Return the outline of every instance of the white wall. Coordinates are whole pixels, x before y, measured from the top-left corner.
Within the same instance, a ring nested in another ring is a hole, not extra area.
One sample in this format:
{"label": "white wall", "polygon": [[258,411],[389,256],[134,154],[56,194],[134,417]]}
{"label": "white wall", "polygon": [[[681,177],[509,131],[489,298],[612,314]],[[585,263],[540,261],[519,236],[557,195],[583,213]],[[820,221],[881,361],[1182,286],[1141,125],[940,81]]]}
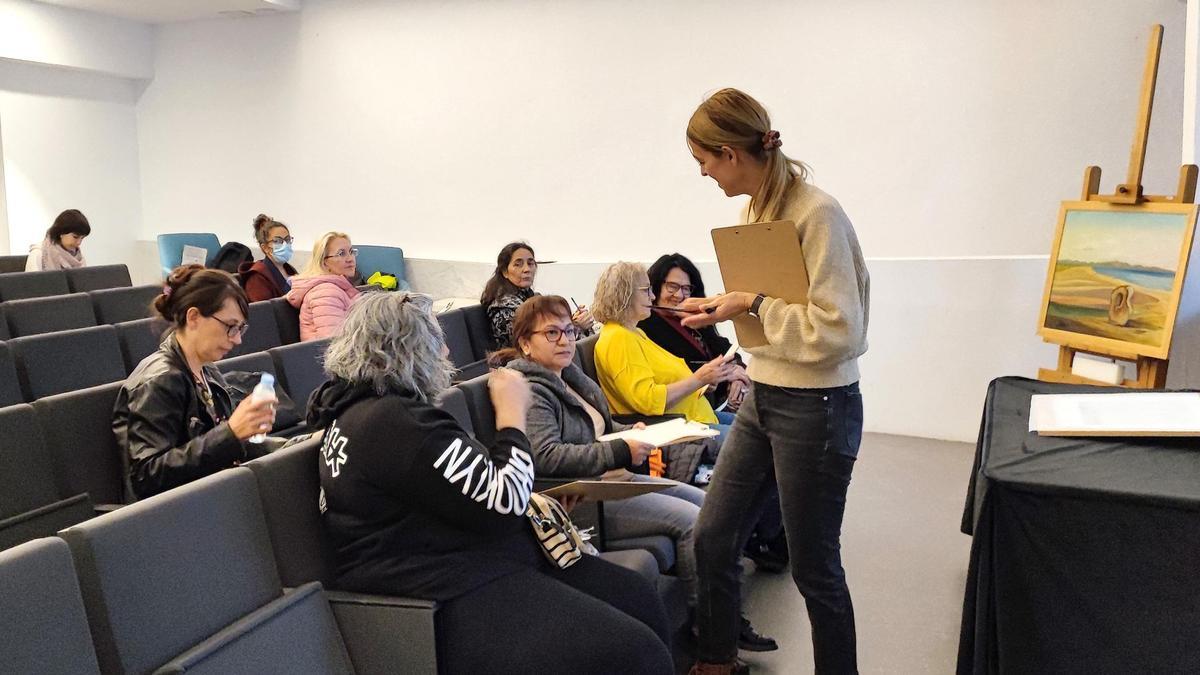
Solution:
{"label": "white wall", "polygon": [[1032,375],[1055,357],[1033,332],[1059,200],[1076,198],[1085,165],[1103,166],[1105,191],[1124,179],[1150,23],[1165,23],[1166,34],[1145,180],[1148,192],[1173,192],[1181,150],[1184,4],[1175,0],[1114,4],[1099,11],[1087,0],[959,3],[941,0],[903,2],[592,2],[310,0],[299,15],[159,27],[154,76],[138,105],[145,240],[160,231],[200,229],[247,241],[250,219],[261,210],[290,223],[302,243],[329,228],[347,229],[358,242],[399,245],[416,258],[464,261],[459,272],[439,276],[429,260],[413,267],[444,294],[474,295],[469,283],[507,240],[524,237],[561,266],[543,268],[540,288],[588,297],[601,261],[651,259],[671,249],[711,262],[710,227],[734,223],[739,206],[699,175],[682,142],[685,121],[704,94],[721,86],[741,86],[767,103],[788,152],[813,166],[817,183],[840,199],[857,227],[873,274],[872,347],[863,364],[872,430],[971,440],[987,380],[1003,374]]}
{"label": "white wall", "polygon": [[0,145],[3,149],[4,181],[7,203],[9,249],[14,253],[25,253],[34,242],[39,242],[57,214],[66,208],[78,208],[86,214],[93,226],[93,233],[84,244],[84,253],[92,264],[126,262],[140,227],[141,196],[139,186],[136,119],[136,84],[126,79],[0,60]]}
{"label": "white wall", "polygon": [[24,0],[0,0],[0,58],[81,70],[94,71],[131,79],[146,79],[152,76],[152,28],[145,24]]}

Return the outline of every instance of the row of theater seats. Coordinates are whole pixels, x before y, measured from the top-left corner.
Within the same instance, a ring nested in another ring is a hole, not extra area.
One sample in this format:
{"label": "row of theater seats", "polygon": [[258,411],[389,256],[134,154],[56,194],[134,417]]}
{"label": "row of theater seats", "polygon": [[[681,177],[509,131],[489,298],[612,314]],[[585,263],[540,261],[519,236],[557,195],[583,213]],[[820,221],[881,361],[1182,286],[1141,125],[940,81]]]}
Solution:
{"label": "row of theater seats", "polygon": [[4,255],[0,257],[0,273],[20,272],[24,271],[27,263],[28,255]]}
{"label": "row of theater seats", "polygon": [[[41,539],[0,553],[0,577],[14,581],[0,586],[0,627],[7,639],[0,644],[0,661],[11,672],[67,673],[232,672],[437,673],[437,602],[322,590],[333,580],[333,557],[317,511],[319,444],[311,440],[65,529],[57,538]],[[683,589],[676,578],[663,576],[651,555],[642,550],[606,551],[604,556],[655,581],[676,628],[687,619]],[[494,417],[489,403],[480,408],[478,392],[486,393],[486,375],[451,388],[439,403],[484,440],[489,430],[474,424]]]}
{"label": "row of theater seats", "polygon": [[[166,325],[161,319],[146,318],[114,324],[64,330],[14,338],[0,342],[0,406],[32,401],[51,395],[122,380],[147,356],[157,349]],[[228,354],[227,359],[299,342],[298,311],[281,297],[273,300],[251,303],[248,321],[249,329],[238,346]],[[91,294],[79,294],[84,301]],[[49,307],[48,312],[62,311]]]}
{"label": "row of theater seats", "polygon": [[[127,483],[127,460],[112,433],[112,411],[121,382],[111,383],[52,395],[33,402],[0,408],[0,539],[0,548],[52,533],[65,526],[92,517],[94,509],[107,510],[132,500]],[[223,372],[274,373],[283,390],[300,408],[290,417],[278,415],[275,433],[289,437],[304,430],[299,418],[309,394],[322,382],[321,359],[328,341],[313,341],[280,346],[271,350],[220,361],[218,365]]]}
{"label": "row of theater seats", "polygon": [[152,300],[161,293],[161,285],[112,288],[83,292],[0,302],[0,340],[93,326],[119,323],[149,317]]}
{"label": "row of theater seats", "polygon": [[82,267],[66,270],[53,270],[30,272],[16,272],[0,273],[0,302],[23,299],[92,291],[108,288],[127,287],[133,285],[126,264]]}

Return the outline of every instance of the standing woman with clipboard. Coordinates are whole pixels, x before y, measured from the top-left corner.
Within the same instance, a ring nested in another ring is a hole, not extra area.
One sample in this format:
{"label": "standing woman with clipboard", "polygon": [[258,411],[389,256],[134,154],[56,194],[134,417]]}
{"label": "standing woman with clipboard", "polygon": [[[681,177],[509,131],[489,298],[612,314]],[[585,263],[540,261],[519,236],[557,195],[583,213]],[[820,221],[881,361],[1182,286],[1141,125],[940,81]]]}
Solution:
{"label": "standing woman with clipboard", "polygon": [[685,326],[700,327],[747,314],[761,322],[768,344],[747,349],[752,356],[748,370],[752,387],[723,446],[697,526],[696,546],[699,580],[699,643],[693,675],[711,675],[744,672],[745,666],[736,660],[739,596],[738,558],[773,481],[778,485],[794,580],[805,600],[812,631],[816,673],[857,673],[855,626],[852,603],[840,557],[840,534],[848,486],[861,439],[863,415],[857,359],[866,351],[870,280],[853,226],[837,201],[807,181],[808,167],[781,152],[782,141],[761,104],[737,89],[722,89],[700,104],[686,128],[689,148],[703,175],[713,178],[728,197],[750,195],[742,223],[791,221],[796,227],[809,280],[808,303],[790,303],[745,289],[709,298],[690,298],[680,308],[694,313],[682,320]]}

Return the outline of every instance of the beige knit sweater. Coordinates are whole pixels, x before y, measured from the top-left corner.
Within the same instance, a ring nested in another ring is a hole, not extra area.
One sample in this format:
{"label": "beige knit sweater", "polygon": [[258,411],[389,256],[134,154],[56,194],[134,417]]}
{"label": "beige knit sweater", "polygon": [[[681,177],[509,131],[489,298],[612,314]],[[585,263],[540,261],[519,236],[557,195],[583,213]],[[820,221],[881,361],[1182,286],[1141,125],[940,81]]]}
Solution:
{"label": "beige knit sweater", "polygon": [[[809,278],[808,304],[789,304],[781,299],[767,297],[761,305],[759,313],[769,345],[746,349],[753,356],[747,372],[753,381],[776,386],[796,388],[823,388],[847,385],[859,381],[857,358],[866,351],[870,285],[868,273],[853,226],[836,200],[816,187],[796,179],[788,190],[781,219],[795,222]],[[749,221],[748,206],[743,212],[742,223]]]}

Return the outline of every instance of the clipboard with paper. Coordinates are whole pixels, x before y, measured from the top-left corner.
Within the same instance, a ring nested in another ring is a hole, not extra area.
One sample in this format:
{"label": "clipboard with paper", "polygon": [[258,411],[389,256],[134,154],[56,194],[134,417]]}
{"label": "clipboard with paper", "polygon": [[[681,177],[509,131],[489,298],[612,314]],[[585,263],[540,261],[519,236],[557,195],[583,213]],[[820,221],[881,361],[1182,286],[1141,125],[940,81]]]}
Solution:
{"label": "clipboard with paper", "polygon": [[[773,221],[713,229],[712,237],[725,290],[747,292],[782,299],[791,304],[805,304],[808,299],[809,279],[795,223],[788,221]],[[768,344],[760,319],[745,314],[732,319],[740,347],[746,348],[762,346]]]}

